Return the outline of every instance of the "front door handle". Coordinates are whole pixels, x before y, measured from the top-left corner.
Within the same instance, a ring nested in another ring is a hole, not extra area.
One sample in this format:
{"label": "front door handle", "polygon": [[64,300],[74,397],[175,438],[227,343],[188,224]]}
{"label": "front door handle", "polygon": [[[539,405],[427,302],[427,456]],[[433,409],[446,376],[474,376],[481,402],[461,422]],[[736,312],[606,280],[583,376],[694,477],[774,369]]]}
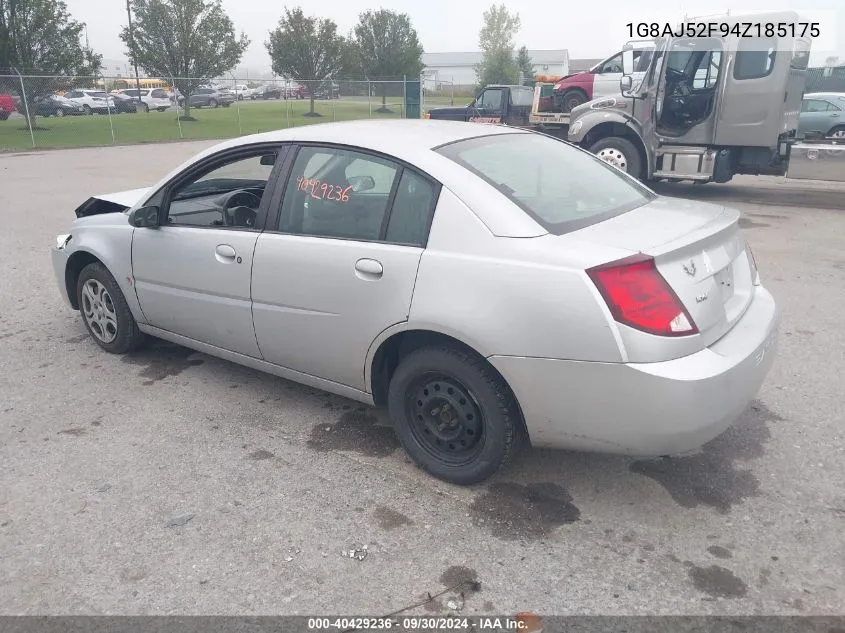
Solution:
{"label": "front door handle", "polygon": [[379,279],[383,273],[383,266],[379,261],[367,258],[362,258],[357,261],[355,265],[356,275],[360,278],[368,280]]}
{"label": "front door handle", "polygon": [[215,254],[215,258],[222,263],[231,263],[235,261],[236,257],[236,251],[231,245],[225,244],[221,244],[216,247]]}

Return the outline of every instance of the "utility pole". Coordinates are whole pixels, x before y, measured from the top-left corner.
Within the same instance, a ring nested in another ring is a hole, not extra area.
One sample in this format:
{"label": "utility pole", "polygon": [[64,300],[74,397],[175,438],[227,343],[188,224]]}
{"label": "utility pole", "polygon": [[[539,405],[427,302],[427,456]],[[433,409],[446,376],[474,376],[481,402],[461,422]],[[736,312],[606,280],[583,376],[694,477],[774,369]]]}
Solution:
{"label": "utility pole", "polygon": [[128,20],[128,26],[134,66],[136,82],[137,96],[138,103],[142,102],[140,88],[140,83],[137,60],[137,53],[135,48],[135,44],[132,24],[131,13],[130,0],[126,0],[126,5]]}

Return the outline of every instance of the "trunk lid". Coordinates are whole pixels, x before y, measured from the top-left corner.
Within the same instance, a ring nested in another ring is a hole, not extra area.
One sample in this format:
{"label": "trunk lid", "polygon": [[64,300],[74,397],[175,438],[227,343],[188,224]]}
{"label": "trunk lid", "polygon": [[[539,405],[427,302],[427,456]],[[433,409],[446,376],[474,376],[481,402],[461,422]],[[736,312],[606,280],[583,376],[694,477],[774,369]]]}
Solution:
{"label": "trunk lid", "polygon": [[753,298],[755,277],[752,259],[738,224],[740,213],[733,209],[712,204],[662,197],[642,207],[579,231],[579,237],[653,257],[657,269],[678,297],[698,329],[700,334],[673,339],[659,349],[647,344],[661,338],[622,326],[627,349],[633,350],[630,360],[638,362],[665,360],[692,353],[710,345],[727,333],[743,314]]}

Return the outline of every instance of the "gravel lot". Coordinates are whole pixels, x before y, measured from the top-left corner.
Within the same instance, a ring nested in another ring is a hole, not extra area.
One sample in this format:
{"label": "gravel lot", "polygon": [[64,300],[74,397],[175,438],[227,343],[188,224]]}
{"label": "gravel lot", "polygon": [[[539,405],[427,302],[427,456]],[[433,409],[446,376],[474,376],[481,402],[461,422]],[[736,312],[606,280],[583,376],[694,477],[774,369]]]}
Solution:
{"label": "gravel lot", "polygon": [[[400,609],[473,577],[481,591],[466,591],[464,613],[629,614],[841,614],[845,605],[845,449],[841,388],[845,362],[842,316],[845,312],[845,186],[743,177],[728,185],[662,187],[660,192],[719,201],[739,207],[764,279],[784,311],[779,357],[758,398],[732,428],[697,455],[666,461],[532,450],[494,481],[474,488],[455,488],[426,476],[408,461],[382,417],[351,402],[165,343],[123,359],[103,353],[89,338],[78,315],[61,303],[47,253],[55,235],[68,229],[74,207],[91,194],[147,185],[209,142],[0,155],[0,204],[6,224],[0,235],[0,444],[0,614],[380,614]],[[454,590],[415,611],[448,613]],[[342,555],[367,546],[364,560]]]}

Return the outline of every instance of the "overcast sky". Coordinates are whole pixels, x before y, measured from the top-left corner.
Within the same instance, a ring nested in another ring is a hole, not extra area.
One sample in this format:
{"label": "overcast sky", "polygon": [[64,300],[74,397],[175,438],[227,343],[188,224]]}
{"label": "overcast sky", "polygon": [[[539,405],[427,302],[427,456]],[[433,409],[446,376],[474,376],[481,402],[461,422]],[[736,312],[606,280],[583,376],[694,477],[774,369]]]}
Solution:
{"label": "overcast sky", "polygon": [[[718,4],[704,0],[650,0],[650,9],[642,9],[643,2],[608,0],[602,5],[597,2],[552,2],[548,0],[507,0],[506,7],[520,15],[522,26],[515,39],[516,46],[526,45],[529,49],[568,49],[571,58],[603,58],[618,50],[630,38],[626,24],[646,22],[675,23],[686,15],[709,15],[725,11],[730,5],[732,15],[752,11],[793,9],[800,11],[812,21],[820,21],[821,36],[813,44],[812,64],[822,63],[828,55],[837,55],[845,61],[845,2],[841,0],[735,0]],[[427,52],[478,51],[478,37],[483,12],[494,0],[392,0],[383,4],[369,0],[322,0],[301,4],[306,12],[335,20],[344,35],[353,27],[362,11],[382,7],[409,14]],[[126,54],[117,34],[127,20],[125,0],[65,0],[74,18],[87,24],[90,45],[107,59],[122,59]],[[263,70],[270,67],[264,44],[269,30],[277,24],[283,4],[258,0],[223,0],[223,5],[239,31],[244,31],[253,42],[241,62],[241,67]]]}

